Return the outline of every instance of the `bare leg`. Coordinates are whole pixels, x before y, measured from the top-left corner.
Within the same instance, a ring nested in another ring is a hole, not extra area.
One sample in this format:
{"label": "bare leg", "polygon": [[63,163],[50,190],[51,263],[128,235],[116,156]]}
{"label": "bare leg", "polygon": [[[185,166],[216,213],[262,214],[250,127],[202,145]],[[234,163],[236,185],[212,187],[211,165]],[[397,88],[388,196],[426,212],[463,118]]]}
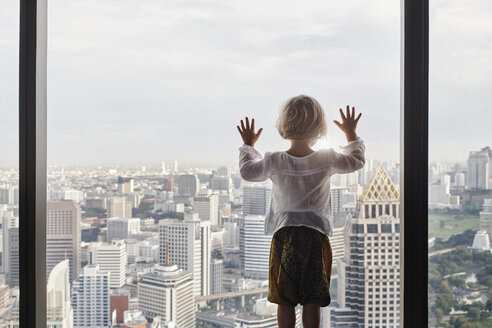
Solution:
{"label": "bare leg", "polygon": [[303,327],[306,328],[319,328],[320,326],[320,306],[321,305],[312,303],[310,304],[305,304],[303,307],[302,313],[302,317]]}
{"label": "bare leg", "polygon": [[290,306],[278,305],[277,311],[278,325],[279,328],[294,328],[296,319],[295,314],[295,308],[294,306]]}

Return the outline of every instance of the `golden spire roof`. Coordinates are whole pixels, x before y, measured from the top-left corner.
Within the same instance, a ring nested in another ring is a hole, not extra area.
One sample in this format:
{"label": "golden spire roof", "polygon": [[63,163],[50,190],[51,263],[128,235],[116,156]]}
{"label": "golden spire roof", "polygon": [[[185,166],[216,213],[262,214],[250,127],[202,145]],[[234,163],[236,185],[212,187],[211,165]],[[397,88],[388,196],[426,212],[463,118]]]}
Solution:
{"label": "golden spire roof", "polygon": [[381,164],[380,164],[376,172],[372,178],[370,182],[361,195],[359,201],[365,202],[370,201],[399,201],[399,194],[398,190],[394,184],[391,180],[388,174]]}

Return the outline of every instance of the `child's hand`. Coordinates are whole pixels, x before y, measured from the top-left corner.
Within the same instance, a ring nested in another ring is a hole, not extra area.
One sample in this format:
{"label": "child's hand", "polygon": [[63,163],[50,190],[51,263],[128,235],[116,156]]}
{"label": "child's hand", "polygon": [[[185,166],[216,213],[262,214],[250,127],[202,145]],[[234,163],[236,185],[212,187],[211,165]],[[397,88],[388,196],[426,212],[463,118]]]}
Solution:
{"label": "child's hand", "polygon": [[255,146],[254,145],[258,139],[263,129],[261,128],[259,129],[257,133],[255,133],[254,128],[255,124],[254,117],[251,122],[251,126],[250,128],[248,116],[245,119],[246,123],[246,127],[244,124],[242,119],[241,121],[241,125],[242,129],[241,129],[238,124],[237,128],[243,140],[244,144],[251,146]]}
{"label": "child's hand", "polygon": [[350,107],[348,104],[346,110],[346,116],[341,108],[339,109],[342,121],[342,123],[336,120],[333,121],[345,134],[348,142],[353,141],[358,138],[356,131],[357,124],[362,114],[361,112],[355,119],[355,107],[352,107],[352,110],[350,114]]}

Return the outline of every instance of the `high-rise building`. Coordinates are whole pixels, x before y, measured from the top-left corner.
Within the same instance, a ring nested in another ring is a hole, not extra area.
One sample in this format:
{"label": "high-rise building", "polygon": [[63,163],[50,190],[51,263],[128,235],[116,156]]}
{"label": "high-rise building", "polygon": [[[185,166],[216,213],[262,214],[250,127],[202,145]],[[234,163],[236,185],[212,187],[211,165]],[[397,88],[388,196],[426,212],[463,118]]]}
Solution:
{"label": "high-rise building", "polygon": [[9,267],[7,278],[10,286],[19,286],[19,228],[17,227],[8,229],[8,249],[9,249],[8,253],[9,257],[8,261]]}
{"label": "high-rise building", "polygon": [[13,204],[14,202],[14,188],[10,187],[3,187],[1,188],[0,189],[0,204]]}
{"label": "high-rise building", "polygon": [[51,200],[47,202],[47,223],[46,228],[47,232],[46,261],[47,277],[55,265],[66,259],[69,259],[70,273],[70,281],[74,280],[78,277],[80,270],[80,253],[81,231],[80,223],[81,219],[81,214],[80,207],[72,200]]}
{"label": "high-rise building", "polygon": [[140,232],[140,218],[119,218],[115,217],[107,219],[107,241],[111,243],[113,239],[125,239],[129,238],[131,234],[136,234]]}
{"label": "high-rise building", "polygon": [[47,327],[72,328],[73,326],[73,310],[71,304],[70,277],[69,276],[70,271],[69,266],[69,260],[64,260],[57,264],[51,271],[48,279],[47,290]]}
{"label": "high-rise building", "polygon": [[112,324],[120,324],[124,323],[124,313],[129,310],[130,294],[129,290],[123,289],[114,289],[110,291],[110,308],[111,320]]}
{"label": "high-rise building", "polygon": [[492,199],[484,199],[483,209],[484,210],[480,212],[480,231],[484,231],[488,234],[489,238],[492,237]]}
{"label": "high-rise building", "polygon": [[215,258],[211,260],[210,278],[211,276],[211,294],[218,294],[223,292],[223,261],[224,260]]}
{"label": "high-rise building", "polygon": [[200,220],[210,220],[212,225],[219,225],[219,211],[218,213],[219,198],[217,194],[211,194],[207,196],[198,196],[194,197],[193,206],[194,212],[198,213]]}
{"label": "high-rise building", "polygon": [[115,196],[107,198],[107,217],[132,218],[132,201],[127,199],[127,197],[123,196]]}
{"label": "high-rise building", "polygon": [[100,271],[98,265],[88,265],[83,268],[77,280],[73,282],[72,300],[74,328],[110,327],[110,304],[109,281],[109,273]]}
{"label": "high-rise building", "polygon": [[174,264],[172,265],[167,264],[165,265],[155,265],[153,272],[143,274],[138,284],[138,308],[147,317],[151,318],[159,315],[163,321],[170,321],[175,322],[177,327],[188,328],[195,328],[195,310],[193,278],[191,273],[185,271]]}
{"label": "high-rise building", "polygon": [[213,175],[210,180],[210,184],[209,185],[211,190],[229,190],[232,183],[231,182],[231,178],[227,176],[215,175]]}
{"label": "high-rise building", "polygon": [[121,288],[125,283],[125,278],[127,261],[126,244],[121,240],[112,242],[111,244],[100,244],[92,250],[93,264],[98,265],[100,270],[109,273],[109,288]]}
{"label": "high-rise building", "polygon": [[243,185],[243,216],[252,215],[266,215],[268,207],[270,201],[271,191],[271,186]]}
{"label": "high-rise building", "polygon": [[336,265],[338,260],[344,258],[345,251],[344,232],[344,227],[340,227],[338,228],[333,228],[333,234],[329,239],[332,251],[332,267],[334,268]]}
{"label": "high-rise building", "polygon": [[174,190],[174,177],[170,176],[172,177],[165,178],[167,179],[164,182],[163,189],[168,192],[173,192]]}
{"label": "high-rise building", "polygon": [[18,250],[18,245],[10,245],[9,229],[14,228],[19,228],[19,218],[13,215],[13,211],[3,211],[2,220],[3,223],[2,228],[2,272],[7,275],[7,282],[9,282],[10,264],[10,247],[13,246]]}
{"label": "high-rise building", "polygon": [[264,234],[265,216],[263,215],[249,215],[244,218],[243,236],[244,240],[243,256],[244,262],[242,267],[244,271],[244,276],[256,279],[268,279],[269,269],[269,259],[272,236]]}
{"label": "high-rise building", "polygon": [[118,189],[119,193],[124,194],[132,194],[134,191],[134,179],[132,178],[125,178],[120,176],[119,178],[118,176]]}
{"label": "high-rise building", "polygon": [[489,189],[490,184],[489,182],[491,173],[492,173],[490,168],[491,150],[488,146],[478,151],[471,151],[469,155],[468,162],[467,183],[467,187],[471,189]]}
{"label": "high-rise building", "polygon": [[191,272],[194,282],[194,291],[195,295],[210,295],[210,270],[211,248],[211,224],[209,220],[200,220],[197,213],[185,213],[184,220],[168,219],[160,220],[159,223],[160,264],[166,264],[167,242],[170,248],[170,261],[187,272]]}
{"label": "high-rise building", "polygon": [[199,182],[197,175],[185,174],[181,174],[183,175],[179,175],[175,176],[175,181],[178,186],[178,191],[180,196],[193,197],[198,193],[200,185]]}
{"label": "high-rise building", "polygon": [[227,248],[234,248],[238,249],[239,247],[239,227],[237,222],[225,222],[224,221],[223,226],[225,228],[224,239],[224,246]]}
{"label": "high-rise building", "polygon": [[358,200],[356,216],[348,220],[345,229],[345,254],[343,260],[338,261],[338,275],[337,298],[340,307],[330,308],[330,314],[331,327],[400,327],[400,260],[399,255],[400,239],[399,194],[396,187],[383,167],[379,166],[375,174]]}

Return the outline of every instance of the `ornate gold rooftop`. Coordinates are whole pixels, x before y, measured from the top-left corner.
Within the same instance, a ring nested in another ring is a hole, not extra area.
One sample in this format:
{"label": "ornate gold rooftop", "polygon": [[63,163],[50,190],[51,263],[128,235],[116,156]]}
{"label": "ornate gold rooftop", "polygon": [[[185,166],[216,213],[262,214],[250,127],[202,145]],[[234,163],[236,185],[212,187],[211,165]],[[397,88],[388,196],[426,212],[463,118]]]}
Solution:
{"label": "ornate gold rooftop", "polygon": [[359,201],[365,202],[372,201],[399,201],[399,194],[398,190],[394,184],[391,180],[388,174],[381,164],[380,164],[376,172],[372,178],[370,182],[363,192],[359,198]]}

